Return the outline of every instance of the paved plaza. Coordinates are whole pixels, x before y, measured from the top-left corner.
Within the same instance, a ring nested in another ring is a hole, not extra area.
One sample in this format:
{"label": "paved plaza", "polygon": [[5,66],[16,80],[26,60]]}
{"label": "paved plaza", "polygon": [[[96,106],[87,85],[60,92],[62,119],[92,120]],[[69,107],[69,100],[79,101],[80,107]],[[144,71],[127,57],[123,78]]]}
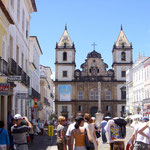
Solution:
{"label": "paved plaza", "polygon": [[[56,136],[50,137],[49,137],[45,134],[43,135],[41,135],[35,136],[34,142],[33,144],[29,144],[29,150],[57,150],[56,141]],[[99,138],[99,148],[97,149],[102,150],[107,150],[109,149],[109,145],[108,143],[104,144],[102,142],[101,138]],[[133,132],[133,131],[134,130],[129,127],[127,127],[127,135],[125,140],[125,144],[127,143],[131,136]]]}

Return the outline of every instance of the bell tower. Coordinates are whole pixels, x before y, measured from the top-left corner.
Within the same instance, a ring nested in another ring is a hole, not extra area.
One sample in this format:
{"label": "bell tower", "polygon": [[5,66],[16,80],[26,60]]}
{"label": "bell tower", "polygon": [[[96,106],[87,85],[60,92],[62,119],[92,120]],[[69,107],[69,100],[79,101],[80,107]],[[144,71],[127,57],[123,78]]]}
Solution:
{"label": "bell tower", "polygon": [[55,68],[56,72],[55,73],[55,77],[56,81],[72,81],[74,78],[74,73],[76,65],[75,62],[75,47],[74,42],[73,44],[68,33],[67,29],[67,25],[65,25],[65,29],[63,33],[59,42],[57,43],[56,44],[56,57]]}
{"label": "bell tower", "polygon": [[131,67],[133,63],[132,58],[132,44],[130,43],[129,42],[123,30],[122,26],[121,24],[121,29],[117,40],[114,44],[112,52],[113,56],[113,62],[112,66],[115,74],[115,79],[118,81],[126,81],[126,71]]}

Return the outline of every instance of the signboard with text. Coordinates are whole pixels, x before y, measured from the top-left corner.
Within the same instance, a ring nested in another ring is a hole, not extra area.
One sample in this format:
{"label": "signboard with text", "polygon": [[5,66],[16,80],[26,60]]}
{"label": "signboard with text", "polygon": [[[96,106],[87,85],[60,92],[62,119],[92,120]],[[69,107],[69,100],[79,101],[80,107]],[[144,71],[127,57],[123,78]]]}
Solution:
{"label": "signboard with text", "polygon": [[0,95],[9,95],[10,85],[9,83],[0,83]]}
{"label": "signboard with text", "polygon": [[22,79],[22,77],[20,76],[8,76],[7,79],[8,82],[21,81]]}
{"label": "signboard with text", "polygon": [[29,97],[28,93],[16,93],[16,98],[19,99],[28,99]]}

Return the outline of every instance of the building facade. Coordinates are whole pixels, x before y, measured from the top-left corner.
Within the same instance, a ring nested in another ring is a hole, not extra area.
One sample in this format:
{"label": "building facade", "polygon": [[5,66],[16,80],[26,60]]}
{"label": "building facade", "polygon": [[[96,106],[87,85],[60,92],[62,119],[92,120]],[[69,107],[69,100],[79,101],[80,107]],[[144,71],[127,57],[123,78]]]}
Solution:
{"label": "building facade", "polygon": [[[6,127],[7,123],[8,109],[7,105],[8,107],[9,89],[3,88],[6,86],[7,86],[7,88],[10,88],[10,85],[8,85],[7,80],[8,71],[7,69],[7,65],[6,50],[7,52],[9,42],[8,39],[7,34],[8,36],[8,29],[10,24],[14,24],[14,20],[13,22],[11,15],[10,17],[9,11],[8,11],[6,6],[7,6],[5,1],[0,0],[0,89],[1,87],[0,94],[0,120],[3,120],[5,125],[5,128],[8,128]],[[7,91],[3,92],[3,90],[5,90]]]}
{"label": "building facade", "polygon": [[29,39],[29,45],[30,43],[29,52],[29,72],[30,80],[29,97],[30,95],[28,110],[28,115],[30,120],[36,119],[36,121],[39,117],[39,112],[40,106],[35,108],[34,104],[34,100],[40,101],[40,56],[43,54],[39,43],[38,40],[39,39],[35,36],[30,36]]}
{"label": "building facade", "polygon": [[[31,17],[30,14],[37,11],[36,9],[36,5],[34,0],[23,0],[25,1],[17,0],[18,1],[10,0],[11,1],[5,0],[0,0],[1,13],[0,14],[0,22],[2,23],[0,29],[0,40],[2,36],[2,39],[0,43],[1,47],[0,46],[1,52],[1,68],[0,72],[3,77],[5,76],[5,82],[7,83],[9,92],[8,96],[3,98],[3,95],[1,102],[3,103],[4,100],[6,107],[1,111],[6,113],[4,118],[2,118],[2,120],[9,120],[7,119],[9,115],[14,115],[15,113],[19,113],[24,116],[28,116],[28,92],[30,81],[29,72],[29,35],[30,21]],[[4,89],[4,85],[2,80],[1,82]],[[5,121],[5,125],[7,126],[7,122]],[[6,23],[6,18],[7,18],[8,21]],[[6,15],[5,19],[4,15]]]}
{"label": "building facade", "polygon": [[[76,53],[74,42],[73,44],[71,40],[66,27],[65,26],[65,30],[60,40],[56,45],[56,56],[55,69],[56,67],[55,74],[56,72],[55,79],[55,100],[56,116],[64,115],[68,118],[74,118],[77,112],[89,113],[93,116],[98,110],[98,106],[99,92],[100,92],[102,104],[102,114],[107,115],[114,117],[115,116],[123,116],[125,112],[126,98],[126,70],[130,68],[132,64],[132,46],[127,39],[123,30],[122,27],[117,40],[114,45],[112,50],[113,60],[112,69],[107,69],[108,65],[103,61],[101,54],[94,49],[91,53],[88,54],[86,60],[81,66],[81,70],[74,68],[76,67],[75,56],[75,51]],[[98,82],[101,82],[101,91],[98,91]]]}
{"label": "building facade", "polygon": [[[129,114],[144,114],[144,104],[145,102],[145,107],[147,107],[149,96],[149,67],[148,63],[149,57],[143,56],[142,57],[139,53],[138,57],[131,68],[127,71],[127,76],[131,76],[128,78],[127,79],[127,89],[128,101],[127,105],[130,105],[130,107],[127,106],[128,109],[129,107]],[[146,114],[146,110],[145,108],[145,112]]]}
{"label": "building facade", "polygon": [[44,123],[50,121],[50,116],[54,114],[54,83],[51,77],[52,73],[50,67],[45,67],[47,66],[40,65],[40,81],[41,97],[40,104],[38,104],[42,107],[41,108],[39,112],[39,117],[41,122]]}

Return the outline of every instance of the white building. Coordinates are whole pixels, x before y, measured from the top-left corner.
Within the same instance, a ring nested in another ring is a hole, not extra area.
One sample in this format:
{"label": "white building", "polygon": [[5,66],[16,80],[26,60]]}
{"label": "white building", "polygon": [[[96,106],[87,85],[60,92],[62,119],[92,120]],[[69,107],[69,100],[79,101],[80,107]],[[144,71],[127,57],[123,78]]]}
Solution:
{"label": "white building", "polygon": [[54,114],[55,109],[53,108],[55,107],[54,104],[54,98],[55,100],[54,95],[55,95],[54,92],[54,84],[52,79],[51,78],[52,72],[50,68],[51,67],[45,67],[47,66],[40,65],[40,81],[41,97],[40,104],[42,107],[41,111],[39,113],[39,117],[41,122],[44,123],[45,123],[45,122],[50,120],[50,116],[53,114]]}
{"label": "white building", "polygon": [[[145,56],[141,56],[140,53],[137,59],[133,65],[127,73],[128,75],[132,75],[131,79],[126,78],[128,79],[127,82],[127,87],[131,89],[128,89],[127,93],[129,100],[127,104],[127,106],[127,108],[129,104],[132,109],[133,107],[133,111],[130,113],[137,114],[143,114],[143,100],[144,100],[146,95],[145,90],[145,80],[147,75],[145,71],[144,64],[144,62],[149,58]],[[133,76],[133,83],[131,82],[132,78]],[[132,72],[131,74],[129,73]],[[132,92],[133,89],[133,93]],[[133,96],[131,95],[133,94]]]}
{"label": "white building", "polygon": [[133,108],[132,104],[133,100],[133,78],[132,69],[130,69],[126,71],[126,114],[128,115],[133,114]]}
{"label": "white building", "polygon": [[[29,35],[30,21],[31,17],[30,14],[37,11],[36,8],[35,1],[33,0],[9,0],[11,1],[6,1],[7,5],[7,8],[14,22],[14,25],[10,25],[9,28],[8,41],[9,39],[9,47],[6,54],[8,63],[9,71],[9,75],[16,76],[16,75],[21,76],[22,76],[22,78],[21,82],[17,81],[16,80],[12,86],[14,87],[11,92],[12,105],[11,107],[12,115],[18,113],[19,113],[24,116],[25,114],[27,117],[28,112],[27,111],[28,102],[26,98],[27,98],[29,85],[30,79],[28,69],[29,71]],[[23,95],[17,96],[18,93],[24,94],[24,97]]]}
{"label": "white building", "polygon": [[144,106],[143,113],[144,115],[148,115],[149,117],[150,111],[150,57],[148,57],[144,62],[144,75],[145,73],[144,85],[145,97],[143,101],[143,108]]}
{"label": "white building", "polygon": [[29,103],[30,105],[28,111],[29,109],[29,111],[28,115],[30,120],[34,119],[38,119],[39,117],[39,108],[34,108],[34,99],[38,99],[36,100],[40,101],[40,55],[42,55],[42,51],[40,45],[36,36],[30,36],[29,40],[30,45],[29,52],[29,69],[30,83],[29,94],[30,98]]}

